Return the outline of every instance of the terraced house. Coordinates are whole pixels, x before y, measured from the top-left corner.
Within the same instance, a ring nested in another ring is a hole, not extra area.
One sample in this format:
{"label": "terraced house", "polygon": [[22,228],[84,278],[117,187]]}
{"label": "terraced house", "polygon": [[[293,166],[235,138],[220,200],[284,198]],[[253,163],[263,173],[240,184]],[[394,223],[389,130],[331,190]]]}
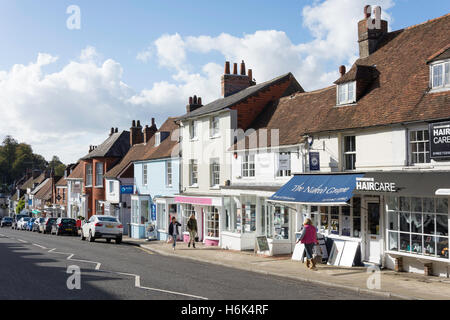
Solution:
{"label": "terraced house", "polygon": [[[341,77],[332,86],[312,92],[297,93],[289,98],[281,99],[269,123],[289,114],[295,114],[297,139],[304,138],[304,173],[296,175],[268,200],[274,204],[297,206],[297,218],[301,221],[307,216],[312,218],[319,231],[327,237],[330,251],[333,241],[341,254],[348,248],[358,248],[353,263],[375,264],[394,269],[447,276],[449,271],[448,237],[450,181],[450,146],[447,131],[450,123],[450,14],[398,31],[388,32],[386,21],[380,21],[378,28],[374,28],[373,18],[368,14],[358,25],[360,56],[348,72],[340,66]],[[341,256],[336,255],[334,263],[339,266]]]}

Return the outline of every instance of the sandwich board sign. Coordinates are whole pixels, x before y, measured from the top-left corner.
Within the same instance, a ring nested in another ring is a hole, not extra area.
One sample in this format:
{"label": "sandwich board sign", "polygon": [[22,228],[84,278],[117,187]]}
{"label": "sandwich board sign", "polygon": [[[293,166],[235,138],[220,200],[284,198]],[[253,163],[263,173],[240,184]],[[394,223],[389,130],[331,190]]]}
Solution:
{"label": "sandwich board sign", "polygon": [[257,251],[259,252],[263,252],[270,251],[270,250],[267,238],[266,236],[258,236],[257,238],[256,236],[257,247]]}

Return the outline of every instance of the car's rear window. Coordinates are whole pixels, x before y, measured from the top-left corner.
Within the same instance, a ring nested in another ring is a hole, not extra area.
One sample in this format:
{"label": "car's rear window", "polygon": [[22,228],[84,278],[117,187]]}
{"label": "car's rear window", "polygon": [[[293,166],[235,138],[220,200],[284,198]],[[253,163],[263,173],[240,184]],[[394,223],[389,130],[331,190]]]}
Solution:
{"label": "car's rear window", "polygon": [[6,221],[12,221],[12,218],[8,217],[4,217],[3,220]]}
{"label": "car's rear window", "polygon": [[116,218],[110,217],[98,217],[98,220],[104,222],[118,222]]}
{"label": "car's rear window", "polygon": [[31,218],[27,217],[22,218],[25,220],[23,221],[30,221],[30,219]]}
{"label": "car's rear window", "polygon": [[77,222],[73,219],[62,219],[61,222],[64,223],[75,223]]}

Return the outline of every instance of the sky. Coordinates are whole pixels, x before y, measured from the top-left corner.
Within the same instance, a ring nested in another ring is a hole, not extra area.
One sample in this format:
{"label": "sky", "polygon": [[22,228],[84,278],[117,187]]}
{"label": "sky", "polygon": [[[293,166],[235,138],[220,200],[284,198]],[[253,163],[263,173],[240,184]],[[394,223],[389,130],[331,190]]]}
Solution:
{"label": "sky", "polygon": [[[0,53],[0,140],[10,134],[19,141],[31,144],[35,152],[43,155],[48,161],[55,154],[66,164],[75,162],[87,153],[90,145],[98,145],[107,138],[111,127],[129,131],[132,120],[140,120],[143,125],[150,124],[152,116],[160,126],[167,117],[183,115],[189,96],[199,95],[205,104],[220,98],[220,78],[223,73],[225,61],[238,62],[244,60],[258,84],[291,71],[306,91],[330,86],[339,77],[338,66],[345,65],[349,68],[358,57],[357,34],[357,22],[363,18],[363,9],[366,4],[382,6],[382,19],[388,20],[391,32],[450,13],[450,0],[418,0],[239,0],[216,1],[196,0],[98,0],[94,1],[60,0],[0,0],[0,38],[2,42]],[[70,10],[74,6],[80,12]]]}

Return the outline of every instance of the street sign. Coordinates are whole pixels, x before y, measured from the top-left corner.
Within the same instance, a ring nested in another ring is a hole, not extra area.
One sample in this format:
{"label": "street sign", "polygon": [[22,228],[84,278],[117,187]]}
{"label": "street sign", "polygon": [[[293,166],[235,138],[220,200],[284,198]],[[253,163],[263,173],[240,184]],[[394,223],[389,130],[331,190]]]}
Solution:
{"label": "street sign", "polygon": [[133,194],[134,188],[134,186],[132,185],[123,185],[125,186],[121,186],[120,190],[121,194]]}

